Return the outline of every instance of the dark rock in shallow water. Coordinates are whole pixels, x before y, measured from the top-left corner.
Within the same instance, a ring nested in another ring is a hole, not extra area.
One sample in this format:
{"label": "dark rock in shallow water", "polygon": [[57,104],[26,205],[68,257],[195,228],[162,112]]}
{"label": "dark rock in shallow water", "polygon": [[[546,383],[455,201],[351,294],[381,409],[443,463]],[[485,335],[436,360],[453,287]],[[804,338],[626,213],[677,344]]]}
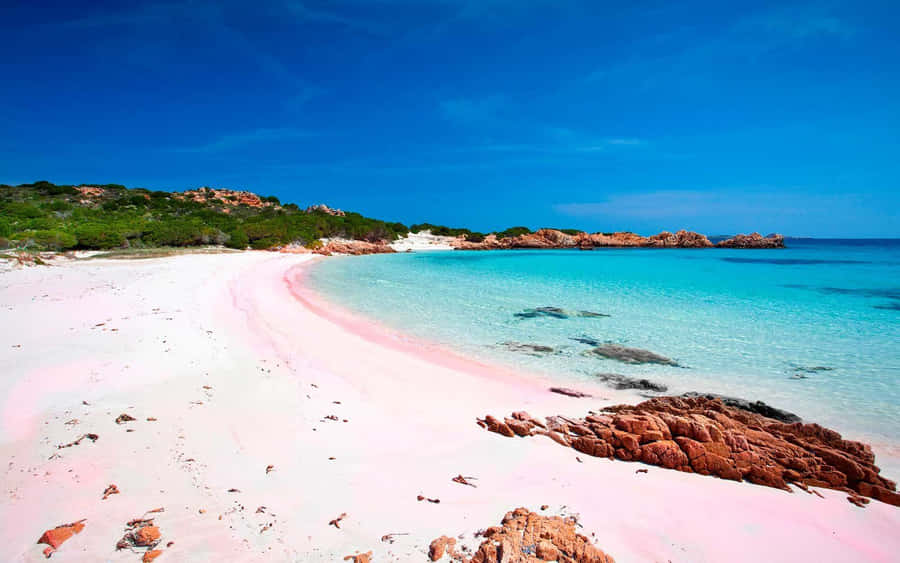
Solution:
{"label": "dark rock in shallow water", "polygon": [[794,369],[795,371],[807,373],[813,373],[825,371],[833,371],[834,369],[833,367],[821,366],[795,366]]}
{"label": "dark rock in shallow water", "polygon": [[890,303],[878,305],[875,305],[874,308],[884,310],[900,311],[900,301],[895,301]]}
{"label": "dark rock in shallow water", "polygon": [[802,419],[797,415],[793,413],[773,407],[761,401],[748,401],[744,399],[708,393],[687,392],[680,397],[689,398],[696,398],[719,399],[727,406],[747,411],[780,421],[786,423],[802,422]]}
{"label": "dark rock in shallow water", "polygon": [[515,342],[504,342],[500,345],[511,351],[527,353],[531,355],[539,355],[553,353],[557,350],[548,346]]}
{"label": "dark rock in shallow water", "polygon": [[591,397],[591,395],[580,391],[568,388],[556,387],[552,387],[548,389],[552,392],[572,397],[578,398]]}
{"label": "dark rock in shallow water", "polygon": [[578,316],[586,318],[604,318],[611,316],[608,314],[600,313],[591,311],[587,311],[581,310],[583,311],[578,311]]}
{"label": "dark rock in shallow water", "polygon": [[629,364],[658,364],[663,365],[678,366],[678,363],[668,358],[643,349],[631,348],[613,344],[603,344],[588,351],[587,353]]}
{"label": "dark rock in shallow water", "polygon": [[537,307],[539,308],[527,309],[514,314],[515,317],[524,319],[528,318],[549,317],[559,319],[567,319],[573,316],[588,318],[601,318],[608,317],[611,315],[590,311],[582,310],[574,312],[556,307]]}
{"label": "dark rock in shallow water", "polygon": [[561,319],[565,319],[569,318],[569,314],[563,309],[555,307],[540,307],[532,309],[527,309],[519,313],[515,313],[515,316],[521,318],[534,318],[544,316]]}
{"label": "dark rock in shallow water", "polygon": [[824,366],[807,366],[793,365],[793,372],[790,378],[797,379],[806,379],[809,374],[815,374],[821,372],[832,371],[836,368]]}
{"label": "dark rock in shallow water", "polygon": [[668,390],[667,386],[649,381],[649,380],[641,378],[632,378],[624,375],[611,373],[597,373],[596,376],[603,381],[608,383],[616,389],[620,390],[633,389],[657,392],[664,392]]}

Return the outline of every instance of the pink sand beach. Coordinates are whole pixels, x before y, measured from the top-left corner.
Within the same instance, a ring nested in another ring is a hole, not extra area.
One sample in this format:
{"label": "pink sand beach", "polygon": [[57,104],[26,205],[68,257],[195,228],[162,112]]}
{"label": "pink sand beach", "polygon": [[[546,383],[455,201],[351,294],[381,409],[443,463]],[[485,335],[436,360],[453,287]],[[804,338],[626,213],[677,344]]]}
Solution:
{"label": "pink sand beach", "polygon": [[[547,392],[548,380],[480,363],[394,332],[328,304],[303,285],[304,270],[323,258],[262,252],[246,252],[132,260],[81,260],[0,272],[0,445],[4,493],[0,502],[0,561],[40,561],[45,559],[37,540],[46,529],[85,518],[85,529],[64,542],[52,558],[61,561],[141,561],[140,553],[115,549],[127,522],[152,509],[165,547],[158,561],[338,561],[353,553],[373,551],[373,561],[426,561],[429,542],[440,535],[459,536],[462,545],[477,546],[476,531],[498,523],[506,512],[520,506],[546,514],[579,515],[580,531],[618,562],[897,561],[900,553],[900,509],[874,500],[863,509],[847,502],[845,493],[820,488],[819,495],[786,491],[632,463],[580,456],[546,438],[508,439],[478,428],[475,418],[525,409],[536,416],[583,412],[640,398],[603,387],[582,388],[594,397],[577,399]],[[472,478],[473,488],[450,481],[458,474]],[[121,491],[103,500],[103,490],[112,483]],[[85,434],[98,437],[61,449]],[[135,420],[116,424],[121,413]],[[417,501],[418,494],[441,502]],[[338,527],[328,523],[345,513]]]}

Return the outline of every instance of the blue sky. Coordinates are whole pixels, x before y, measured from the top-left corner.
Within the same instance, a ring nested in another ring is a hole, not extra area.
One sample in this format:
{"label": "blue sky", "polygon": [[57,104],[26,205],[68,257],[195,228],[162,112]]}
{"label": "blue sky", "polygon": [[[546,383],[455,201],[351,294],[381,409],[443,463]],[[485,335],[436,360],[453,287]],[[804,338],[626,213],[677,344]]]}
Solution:
{"label": "blue sky", "polygon": [[639,2],[487,0],[407,0],[259,1],[253,3],[189,2],[4,2],[0,8],[0,182],[112,182],[157,189],[183,189],[204,185],[246,189],[303,204],[322,202],[389,220],[426,221],[490,230],[517,224],[649,232],[687,228],[713,234],[755,230],[817,236],[900,236],[900,2]]}

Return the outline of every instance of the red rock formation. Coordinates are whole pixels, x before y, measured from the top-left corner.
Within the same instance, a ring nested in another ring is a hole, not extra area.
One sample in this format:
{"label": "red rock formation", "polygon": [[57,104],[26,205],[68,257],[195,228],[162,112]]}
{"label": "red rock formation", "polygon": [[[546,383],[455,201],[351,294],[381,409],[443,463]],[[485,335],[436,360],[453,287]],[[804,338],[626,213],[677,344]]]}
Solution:
{"label": "red rock formation", "polygon": [[750,248],[759,249],[784,248],[784,239],[783,235],[777,234],[772,234],[764,237],[757,233],[753,233],[749,235],[739,234],[732,238],[721,241],[714,246],[724,248]]}
{"label": "red rock formation", "polygon": [[613,233],[595,233],[589,235],[591,244],[595,247],[636,247],[645,246],[647,240],[646,238],[631,232],[617,232]]}
{"label": "red rock formation", "polygon": [[230,207],[234,207],[242,205],[258,208],[267,207],[278,207],[274,202],[263,201],[258,195],[251,192],[222,189],[204,188],[194,190],[190,190],[179,193],[173,193],[172,197],[184,200],[186,199],[201,203],[214,202]]}
{"label": "red rock formation", "polygon": [[322,204],[307,207],[305,211],[307,213],[319,212],[334,216],[346,216],[345,212],[339,209],[330,208],[326,205]]}
{"label": "red rock formation", "polygon": [[149,546],[154,545],[160,539],[161,535],[158,527],[151,525],[150,525],[139,528],[134,534],[134,543],[138,546]]}
{"label": "red rock formation", "polygon": [[66,541],[74,535],[80,533],[85,527],[84,520],[58,526],[44,532],[37,542],[39,544],[46,544],[49,546],[43,550],[44,555],[48,558]]}
{"label": "red rock formation", "polygon": [[142,558],[142,563],[150,563],[162,554],[162,550],[155,549],[145,552]]}
{"label": "red rock formation", "polygon": [[456,539],[446,536],[442,536],[432,541],[429,547],[429,559],[432,561],[437,561],[443,557],[445,553],[449,554],[453,559],[458,557],[455,551]]}
{"label": "red rock formation", "polygon": [[468,563],[492,563],[509,562],[536,563],[542,561],[555,561],[573,563],[614,563],[614,559],[591,544],[588,538],[576,532],[576,523],[574,519],[551,516],[542,516],[523,508],[519,508],[505,515],[500,526],[489,527],[483,534],[484,540]]}
{"label": "red rock formation", "polygon": [[555,229],[542,229],[533,233],[499,239],[494,235],[488,235],[482,242],[470,242],[461,237],[451,244],[458,250],[482,250],[528,248],[540,249],[555,248],[578,248],[586,250],[598,247],[647,247],[670,248],[705,248],[714,246],[703,234],[682,230],[674,234],[665,232],[649,237],[644,237],[630,232],[600,233],[591,234],[580,232],[571,235]]}
{"label": "red rock formation", "polygon": [[706,236],[698,233],[684,230],[680,230],[674,234],[665,231],[650,237],[648,246],[672,248],[708,248],[714,246]]}
{"label": "red rock formation", "polygon": [[369,551],[365,553],[358,553],[354,555],[348,555],[343,558],[344,561],[351,561],[351,563],[371,563],[372,559],[372,551]]}
{"label": "red rock formation", "polygon": [[690,398],[664,397],[652,399],[636,405],[622,405],[609,408],[608,414],[587,416],[583,419],[549,417],[543,427],[519,412],[501,422],[495,418],[490,425],[484,418],[481,426],[505,436],[512,434],[520,436],[544,435],[588,455],[638,461],[671,469],[702,474],[789,490],[788,482],[803,488],[811,486],[835,489],[876,499],[900,507],[900,498],[895,483],[881,476],[870,447],[863,443],[845,440],[837,432],[815,424],[787,423],[726,405],[719,399],[703,397]]}
{"label": "red rock formation", "polygon": [[331,240],[322,246],[314,250],[315,253],[324,255],[339,254],[359,255],[387,253],[393,253],[397,252],[385,242],[381,241],[374,243],[366,241],[354,240]]}
{"label": "red rock formation", "polygon": [[520,235],[506,239],[508,248],[573,248],[577,246],[576,237],[553,229],[541,229],[533,233]]}
{"label": "red rock formation", "polygon": [[80,186],[75,188],[82,196],[89,197],[100,197],[105,193],[105,189],[100,187],[90,186]]}

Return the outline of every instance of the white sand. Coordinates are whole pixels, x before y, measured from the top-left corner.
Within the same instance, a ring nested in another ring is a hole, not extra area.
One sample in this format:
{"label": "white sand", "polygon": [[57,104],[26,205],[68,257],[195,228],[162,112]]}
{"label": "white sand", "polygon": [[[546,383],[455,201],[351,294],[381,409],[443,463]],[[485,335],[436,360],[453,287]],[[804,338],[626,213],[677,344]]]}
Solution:
{"label": "white sand", "polygon": [[[579,456],[545,438],[507,439],[477,428],[474,417],[526,409],[536,416],[565,413],[579,416],[611,401],[568,398],[546,392],[547,383],[469,362],[339,314],[334,307],[318,303],[293,281],[312,257],[251,252],[225,255],[194,255],[148,260],[79,262],[0,273],[0,445],[4,494],[0,502],[0,561],[43,561],[37,539],[45,529],[86,517],[86,530],[64,543],[53,559],[61,561],[140,561],[140,554],[114,550],[126,522],[155,507],[166,508],[156,519],[168,547],[158,561],[339,561],[344,555],[372,550],[376,560],[425,561],[428,543],[437,536],[463,534],[470,545],[474,531],[497,523],[505,512],[519,506],[581,516],[582,531],[618,561],[896,561],[900,548],[900,509],[874,501],[865,510],[847,503],[845,494],[824,490],[822,498],[617,461]],[[99,435],[99,440],[60,450],[54,447],[89,431]],[[458,474],[477,477],[477,489],[450,482]],[[122,493],[101,501],[103,488],[115,482]],[[137,421],[116,426],[115,416],[129,412]],[[440,498],[440,505],[415,501],[418,494]],[[402,533],[392,545],[379,539],[387,533]],[[596,395],[621,400],[606,389],[591,389]],[[344,512],[340,530],[327,523]]]}
{"label": "white sand", "polygon": [[415,233],[410,233],[406,236],[399,239],[389,244],[396,252],[416,251],[443,250],[453,250],[451,243],[456,238],[447,236],[432,235],[428,230]]}

